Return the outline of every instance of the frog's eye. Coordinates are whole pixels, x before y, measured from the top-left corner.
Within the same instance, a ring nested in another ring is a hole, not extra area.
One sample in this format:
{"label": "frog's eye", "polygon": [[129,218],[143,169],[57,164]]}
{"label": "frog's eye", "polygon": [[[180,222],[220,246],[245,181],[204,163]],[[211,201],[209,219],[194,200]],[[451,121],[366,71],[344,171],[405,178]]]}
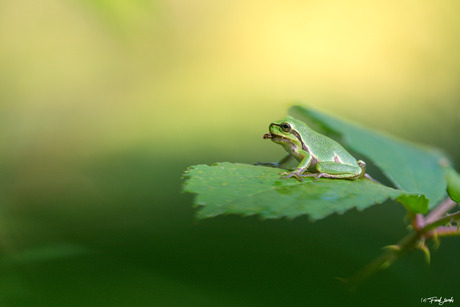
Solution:
{"label": "frog's eye", "polygon": [[290,124],[286,123],[282,123],[281,126],[281,127],[284,132],[288,132],[292,129],[291,128]]}

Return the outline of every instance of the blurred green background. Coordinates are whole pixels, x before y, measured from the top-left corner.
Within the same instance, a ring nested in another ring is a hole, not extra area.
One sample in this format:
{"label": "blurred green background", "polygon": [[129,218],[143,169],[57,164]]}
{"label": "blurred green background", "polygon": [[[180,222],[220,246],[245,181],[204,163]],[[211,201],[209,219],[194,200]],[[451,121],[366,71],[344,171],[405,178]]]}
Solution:
{"label": "blurred green background", "polygon": [[382,246],[395,243],[406,233],[403,207],[390,202],[359,212],[353,211],[310,224],[306,218],[274,221],[229,216],[196,222],[191,195],[180,193],[182,174],[188,165],[224,161],[244,162],[275,161],[284,155],[282,148],[261,139],[270,122],[284,116],[292,102],[301,102],[409,140],[436,145],[460,164],[460,5],[458,1],[323,1],[99,0],[72,0],[12,1],[0,0],[0,240],[1,251],[0,306],[235,306],[418,305],[422,297],[441,296],[459,298],[457,257],[460,250],[457,239],[444,239],[430,266],[424,264],[422,253],[412,253],[350,294],[333,277],[346,277],[378,255]]}

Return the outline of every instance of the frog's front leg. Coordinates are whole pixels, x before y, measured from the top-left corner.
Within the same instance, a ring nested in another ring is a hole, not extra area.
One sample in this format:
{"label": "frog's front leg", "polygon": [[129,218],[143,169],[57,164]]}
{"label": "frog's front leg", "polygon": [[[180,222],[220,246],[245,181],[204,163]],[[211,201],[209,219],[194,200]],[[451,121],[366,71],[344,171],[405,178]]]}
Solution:
{"label": "frog's front leg", "polygon": [[288,179],[286,178],[296,177],[299,181],[303,181],[302,174],[307,170],[311,163],[312,159],[312,157],[307,151],[301,150],[300,153],[304,158],[303,158],[298,166],[294,171],[290,172],[282,172],[281,175],[284,176],[282,179]]}

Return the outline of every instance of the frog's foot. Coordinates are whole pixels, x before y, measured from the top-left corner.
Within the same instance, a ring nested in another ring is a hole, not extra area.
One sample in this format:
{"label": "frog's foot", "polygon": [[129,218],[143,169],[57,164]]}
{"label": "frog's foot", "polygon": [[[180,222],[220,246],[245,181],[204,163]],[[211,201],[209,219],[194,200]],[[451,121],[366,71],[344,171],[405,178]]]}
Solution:
{"label": "frog's foot", "polygon": [[286,179],[289,178],[294,177],[300,181],[303,181],[302,176],[299,172],[294,171],[292,172],[283,172],[279,175],[284,176],[280,178],[282,179]]}
{"label": "frog's foot", "polygon": [[323,173],[304,173],[306,174],[302,174],[301,177],[315,177],[315,179],[313,180],[317,181],[317,180],[327,174]]}

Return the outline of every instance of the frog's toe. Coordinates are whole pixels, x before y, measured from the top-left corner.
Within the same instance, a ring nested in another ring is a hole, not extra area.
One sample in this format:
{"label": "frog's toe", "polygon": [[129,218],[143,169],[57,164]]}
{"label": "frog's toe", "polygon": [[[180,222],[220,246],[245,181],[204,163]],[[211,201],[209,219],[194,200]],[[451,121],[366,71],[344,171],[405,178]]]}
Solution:
{"label": "frog's toe", "polygon": [[301,175],[295,172],[283,172],[279,175],[283,176],[282,179],[287,179],[293,177],[294,177],[300,181],[303,181],[303,178],[301,178]]}
{"label": "frog's toe", "polygon": [[305,177],[315,177],[319,174],[315,173],[303,173],[305,174],[301,174],[300,176]]}
{"label": "frog's toe", "polygon": [[316,182],[319,178],[324,177],[325,173],[318,173],[316,177],[315,176],[315,180]]}

